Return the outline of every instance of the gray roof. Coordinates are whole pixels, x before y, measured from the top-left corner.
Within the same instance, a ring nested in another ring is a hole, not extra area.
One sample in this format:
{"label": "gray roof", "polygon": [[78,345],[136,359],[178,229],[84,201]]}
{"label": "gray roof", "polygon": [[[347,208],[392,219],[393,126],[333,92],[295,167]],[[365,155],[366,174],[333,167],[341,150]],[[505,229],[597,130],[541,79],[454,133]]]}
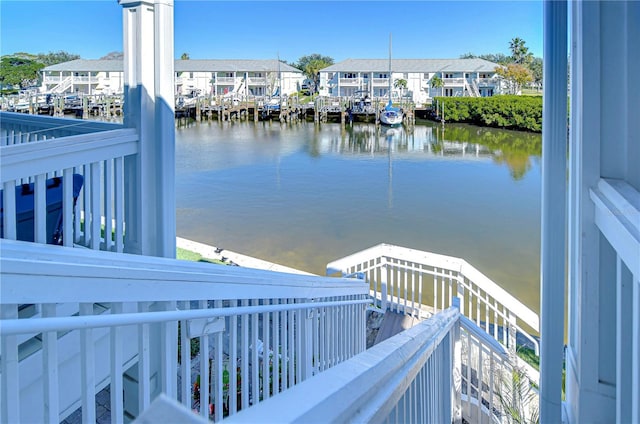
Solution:
{"label": "gray roof", "polygon": [[[250,72],[261,71],[266,72],[278,70],[278,62],[276,59],[260,60],[253,60],[233,59],[227,60],[223,59],[205,60],[183,60],[177,59],[174,66],[176,72],[201,72],[222,71],[235,72],[252,71]],[[90,71],[118,71],[122,72],[124,68],[122,60],[96,60],[79,59],[45,67],[43,71],[69,71],[73,72]],[[284,63],[280,63],[280,70],[283,72],[290,72],[303,73],[300,70]]]}
{"label": "gray roof", "polygon": [[[239,59],[205,59],[201,60],[175,60],[175,72],[224,71],[235,72],[250,71],[262,71],[267,72],[274,71],[278,71],[278,59],[257,60]],[[287,64],[280,62],[280,71],[285,72],[291,72],[302,73],[302,71]]]}
{"label": "gray roof", "polygon": [[[479,58],[472,59],[392,59],[391,69],[395,72],[438,72],[442,71],[457,72],[493,72],[498,64]],[[389,59],[347,59],[321,70],[321,72],[384,72],[389,70]]]}
{"label": "gray roof", "polygon": [[69,71],[74,72],[91,71],[96,72],[100,71],[117,72],[123,72],[123,60],[99,60],[77,59],[71,61],[60,63],[54,65],[48,66],[43,69],[45,71]]}

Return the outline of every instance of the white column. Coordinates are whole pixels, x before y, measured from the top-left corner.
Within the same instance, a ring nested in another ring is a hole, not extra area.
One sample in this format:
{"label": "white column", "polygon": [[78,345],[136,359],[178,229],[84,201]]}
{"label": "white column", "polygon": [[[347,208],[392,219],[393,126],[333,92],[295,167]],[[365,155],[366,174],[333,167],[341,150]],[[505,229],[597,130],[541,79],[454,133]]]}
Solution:
{"label": "white column", "polygon": [[564,326],[558,323],[564,323],[565,250],[566,189],[567,113],[567,3],[548,0],[544,2],[544,35],[543,44],[545,61],[543,70],[545,86],[543,104],[542,210],[541,241],[541,356],[540,391],[540,422],[561,422],[562,382],[562,375],[564,340]]}
{"label": "white column", "polygon": [[123,22],[125,105],[124,120],[125,126],[137,128],[140,139],[138,156],[134,158],[128,158],[125,165],[127,176],[126,199],[127,209],[125,216],[127,226],[125,248],[127,252],[156,256],[175,257],[175,189],[174,185],[175,165],[174,88],[173,0],[136,1],[132,0],[120,0],[123,10]]}

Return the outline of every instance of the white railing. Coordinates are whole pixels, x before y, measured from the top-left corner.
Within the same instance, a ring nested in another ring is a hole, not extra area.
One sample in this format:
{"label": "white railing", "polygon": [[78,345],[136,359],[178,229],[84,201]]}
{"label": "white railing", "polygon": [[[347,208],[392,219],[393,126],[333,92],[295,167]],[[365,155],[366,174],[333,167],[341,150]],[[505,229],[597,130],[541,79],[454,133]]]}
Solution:
{"label": "white railing", "polygon": [[[357,280],[286,274],[244,268],[60,247],[0,239],[2,280],[0,291],[2,341],[2,422],[28,422],[59,421],[81,406],[84,422],[95,422],[95,392],[110,385],[112,422],[122,422],[125,411],[135,416],[146,408],[153,397],[161,392],[215,421],[256,404],[352,357],[365,350],[365,310],[370,301],[366,284]],[[122,396],[123,388],[130,389],[133,380],[138,387]],[[27,315],[17,305],[31,304]],[[136,403],[129,396],[131,392],[139,394]]]}
{"label": "white railing", "polygon": [[359,83],[359,79],[357,78],[340,78],[339,81],[340,85],[356,85]]}
{"label": "white railing", "polygon": [[374,85],[381,85],[386,84],[387,86],[389,82],[389,78],[374,78],[373,77],[372,82]]}
{"label": "white railing", "polygon": [[456,86],[460,86],[464,84],[465,79],[463,78],[442,78],[442,80],[444,84],[444,86],[452,86],[452,85]]}
{"label": "white railing", "polygon": [[468,422],[481,423],[499,422],[504,413],[502,384],[511,377],[512,370],[507,354],[501,345],[462,316],[456,307],[452,307],[405,331],[384,341],[330,370],[305,382],[281,396],[232,417],[231,422],[257,422],[266,417],[277,416],[280,422],[410,422],[443,423],[459,422],[462,417]]}
{"label": "white railing", "polygon": [[[122,252],[124,248],[125,214],[125,163],[129,158],[133,159],[138,152],[138,137],[134,129],[126,129],[120,125],[2,113],[2,144],[0,148],[2,196],[3,209],[2,220],[2,237],[42,243],[53,243],[51,236],[57,230],[62,230],[63,237],[57,241],[67,246],[79,244],[90,248]],[[57,206],[47,200],[47,187],[53,183],[61,185],[61,197]],[[75,202],[73,196],[78,194],[74,186],[74,175],[79,175],[83,181],[80,195]],[[21,202],[17,199],[25,189],[33,195]],[[58,219],[61,215],[62,220],[58,227]]]}
{"label": "white railing", "polygon": [[530,334],[539,331],[539,319],[536,313],[515,298],[463,259],[386,244],[381,244],[327,264],[327,276],[340,272],[344,277],[360,273],[371,283],[372,296],[377,299],[383,310],[393,310],[419,318],[450,307],[454,297],[460,297],[461,313],[473,321],[506,347],[516,350],[516,334],[528,339],[537,354],[539,349],[538,340]]}
{"label": "white railing", "polygon": [[217,78],[216,76],[216,84],[220,84],[222,83],[226,84],[231,83],[235,83],[235,78],[233,77],[222,77],[218,76]]}
{"label": "white railing", "polygon": [[266,84],[267,80],[266,77],[249,77],[248,81],[248,85],[262,85]]}
{"label": "white railing", "polygon": [[[614,361],[618,364],[614,381],[616,386],[616,416],[619,421],[640,422],[640,407],[637,402],[640,397],[640,192],[626,180],[603,178],[588,192],[595,208],[594,217],[595,224],[605,240],[600,242],[600,262],[599,267],[600,277],[607,285],[615,287],[616,297],[616,318],[611,321],[615,323],[615,327],[608,330],[616,333],[616,345]],[[567,366],[575,367],[576,359],[571,348],[567,357]],[[610,247],[606,246],[607,241]]]}

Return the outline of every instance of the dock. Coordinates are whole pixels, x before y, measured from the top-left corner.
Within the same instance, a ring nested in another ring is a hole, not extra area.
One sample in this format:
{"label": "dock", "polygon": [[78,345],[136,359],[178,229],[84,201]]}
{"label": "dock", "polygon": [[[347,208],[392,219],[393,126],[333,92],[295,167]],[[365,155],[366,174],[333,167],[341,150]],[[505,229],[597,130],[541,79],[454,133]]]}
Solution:
{"label": "dock", "polygon": [[[313,101],[305,103],[296,95],[281,98],[251,96],[242,100],[220,95],[192,97],[177,96],[175,103],[175,114],[177,125],[183,125],[192,120],[199,121],[228,121],[239,120],[294,122],[303,121],[319,123],[331,122],[346,125],[356,123],[380,123],[379,116],[386,104],[386,99],[375,99],[365,102],[361,99],[345,97],[317,97]],[[27,95],[3,96],[0,100],[0,110],[23,113],[56,116],[60,117],[70,115],[80,119],[99,117],[106,120],[121,120],[124,101],[124,95],[92,95],[32,94]],[[428,109],[416,108],[412,102],[401,101],[397,104],[403,111],[405,125],[414,126],[416,117],[427,116]]]}

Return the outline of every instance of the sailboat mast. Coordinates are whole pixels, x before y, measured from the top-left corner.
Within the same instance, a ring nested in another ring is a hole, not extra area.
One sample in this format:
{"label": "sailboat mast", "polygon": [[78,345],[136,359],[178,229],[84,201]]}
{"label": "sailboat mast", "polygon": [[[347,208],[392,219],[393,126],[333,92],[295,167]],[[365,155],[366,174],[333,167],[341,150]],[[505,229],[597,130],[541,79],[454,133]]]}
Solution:
{"label": "sailboat mast", "polygon": [[388,77],[389,79],[389,91],[388,89],[389,101],[393,100],[392,99],[392,58],[392,35],[390,32],[389,39],[389,73]]}

